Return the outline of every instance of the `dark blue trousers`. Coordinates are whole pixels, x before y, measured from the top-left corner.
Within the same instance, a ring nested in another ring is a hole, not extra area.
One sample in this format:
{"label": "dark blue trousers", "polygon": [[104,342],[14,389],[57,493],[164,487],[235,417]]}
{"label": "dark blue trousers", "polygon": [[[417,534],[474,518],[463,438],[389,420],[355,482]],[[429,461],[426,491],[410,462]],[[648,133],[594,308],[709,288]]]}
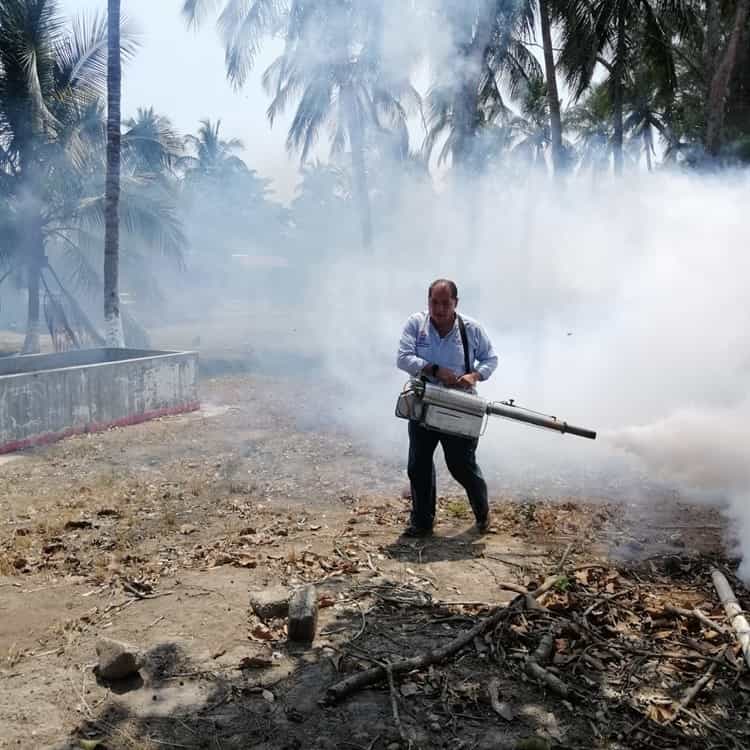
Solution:
{"label": "dark blue trousers", "polygon": [[452,476],[466,491],[477,522],[482,522],[487,518],[489,511],[487,486],[475,457],[478,440],[451,435],[426,429],[414,421],[408,421],[409,435],[408,475],[410,480],[412,501],[411,524],[418,529],[432,529],[436,510],[436,477],[433,456],[439,442],[442,446],[447,466]]}

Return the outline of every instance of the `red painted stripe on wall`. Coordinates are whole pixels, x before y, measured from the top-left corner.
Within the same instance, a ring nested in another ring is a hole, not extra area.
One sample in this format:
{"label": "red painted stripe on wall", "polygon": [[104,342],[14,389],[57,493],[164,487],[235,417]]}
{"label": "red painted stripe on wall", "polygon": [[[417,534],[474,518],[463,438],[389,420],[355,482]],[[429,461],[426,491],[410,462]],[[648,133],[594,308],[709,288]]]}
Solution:
{"label": "red painted stripe on wall", "polygon": [[62,431],[51,433],[46,433],[18,440],[0,444],[0,454],[10,453],[37,446],[49,444],[75,435],[105,431],[114,427],[121,427],[133,425],[162,417],[200,410],[200,401],[195,401],[182,405],[163,408],[129,416],[113,421],[102,423],[92,423],[66,429]]}

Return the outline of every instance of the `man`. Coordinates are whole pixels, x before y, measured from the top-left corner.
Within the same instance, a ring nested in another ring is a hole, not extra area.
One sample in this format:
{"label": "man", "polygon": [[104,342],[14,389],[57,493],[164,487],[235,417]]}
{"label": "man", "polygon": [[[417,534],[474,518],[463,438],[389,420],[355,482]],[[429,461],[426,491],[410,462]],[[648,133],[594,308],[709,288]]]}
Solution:
{"label": "man", "polygon": [[[488,379],[496,369],[498,361],[488,337],[481,325],[469,318],[463,318],[457,314],[458,294],[456,283],[447,279],[438,279],[431,284],[428,291],[428,312],[414,314],[407,321],[400,340],[396,366],[414,377],[423,377],[432,383],[473,392],[477,383]],[[447,466],[454,479],[465,488],[480,533],[489,531],[489,509],[486,484],[475,457],[478,440],[428,430],[414,421],[408,421],[409,441],[408,474],[410,480],[412,504],[411,521],[404,534],[408,536],[423,536],[432,534],[436,507],[436,482],[433,455],[438,443],[442,445]]]}

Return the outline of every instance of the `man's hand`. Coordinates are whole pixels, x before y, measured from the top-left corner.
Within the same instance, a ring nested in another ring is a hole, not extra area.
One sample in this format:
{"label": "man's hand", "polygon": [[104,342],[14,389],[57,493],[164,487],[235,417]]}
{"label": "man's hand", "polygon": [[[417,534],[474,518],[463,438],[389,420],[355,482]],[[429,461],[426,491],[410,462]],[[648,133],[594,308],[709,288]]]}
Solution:
{"label": "man's hand", "polygon": [[457,387],[458,379],[459,381],[457,374],[448,368],[439,367],[435,377],[444,385],[451,387]]}
{"label": "man's hand", "polygon": [[453,387],[464,390],[471,390],[481,378],[478,372],[473,372],[464,375],[457,379]]}

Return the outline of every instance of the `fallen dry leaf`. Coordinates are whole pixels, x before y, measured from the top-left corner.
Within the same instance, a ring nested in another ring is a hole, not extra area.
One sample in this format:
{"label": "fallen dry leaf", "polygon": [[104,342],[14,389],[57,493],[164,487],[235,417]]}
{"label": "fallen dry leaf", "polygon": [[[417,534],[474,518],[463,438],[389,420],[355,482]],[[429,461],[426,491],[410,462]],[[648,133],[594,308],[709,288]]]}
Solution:
{"label": "fallen dry leaf", "polygon": [[254,626],[250,632],[252,637],[257,640],[268,641],[273,640],[274,637],[272,631],[266,626],[260,623],[259,623]]}

